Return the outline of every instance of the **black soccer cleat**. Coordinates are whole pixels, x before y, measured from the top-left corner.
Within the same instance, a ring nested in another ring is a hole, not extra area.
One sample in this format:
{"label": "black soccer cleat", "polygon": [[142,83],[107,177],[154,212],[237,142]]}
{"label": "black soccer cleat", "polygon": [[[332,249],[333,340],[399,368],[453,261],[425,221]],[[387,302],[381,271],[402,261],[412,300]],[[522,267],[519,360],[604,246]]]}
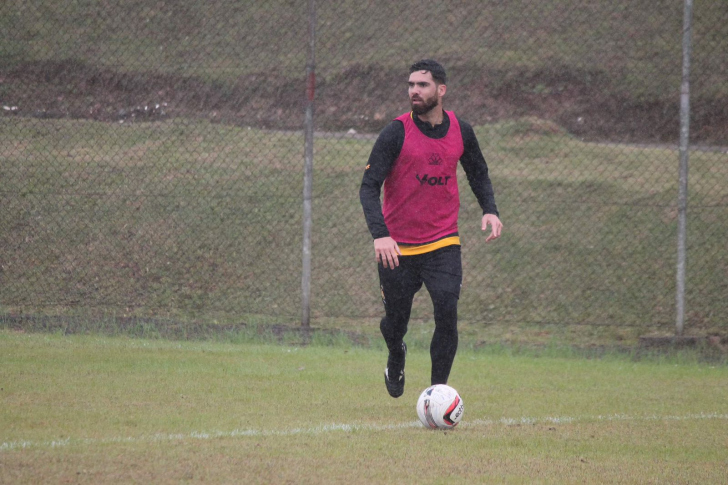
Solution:
{"label": "black soccer cleat", "polygon": [[[390,395],[395,398],[399,397],[404,393],[405,378],[404,369],[405,359],[402,360],[400,368],[398,365],[392,365],[391,353],[388,359],[388,365],[384,372],[385,384]],[[402,346],[405,358],[407,350],[406,344],[403,341]],[[392,378],[389,374],[390,369],[392,369]]]}

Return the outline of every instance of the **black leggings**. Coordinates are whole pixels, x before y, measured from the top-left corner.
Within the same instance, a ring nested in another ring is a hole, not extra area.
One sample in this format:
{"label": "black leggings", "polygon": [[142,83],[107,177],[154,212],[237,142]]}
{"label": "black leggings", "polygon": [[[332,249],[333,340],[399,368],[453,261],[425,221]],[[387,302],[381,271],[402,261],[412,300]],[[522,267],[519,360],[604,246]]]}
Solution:
{"label": "black leggings", "polygon": [[407,330],[414,296],[424,284],[433,302],[435,327],[430,347],[432,365],[431,374],[431,384],[446,384],[449,376],[458,346],[457,307],[462,279],[462,268],[460,246],[449,246],[420,255],[399,257],[399,266],[393,269],[386,268],[380,263],[378,268],[383,301],[386,313],[380,324],[381,331],[390,352],[396,357],[402,352],[402,342]]}

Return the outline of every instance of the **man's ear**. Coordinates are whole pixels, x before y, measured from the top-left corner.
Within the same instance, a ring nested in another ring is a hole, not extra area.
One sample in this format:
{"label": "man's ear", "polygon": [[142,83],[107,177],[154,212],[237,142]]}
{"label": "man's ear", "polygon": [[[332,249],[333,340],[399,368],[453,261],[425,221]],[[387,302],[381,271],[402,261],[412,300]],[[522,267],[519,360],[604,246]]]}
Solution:
{"label": "man's ear", "polygon": [[439,84],[437,90],[438,88],[438,93],[440,97],[444,96],[447,90],[447,88],[445,84]]}

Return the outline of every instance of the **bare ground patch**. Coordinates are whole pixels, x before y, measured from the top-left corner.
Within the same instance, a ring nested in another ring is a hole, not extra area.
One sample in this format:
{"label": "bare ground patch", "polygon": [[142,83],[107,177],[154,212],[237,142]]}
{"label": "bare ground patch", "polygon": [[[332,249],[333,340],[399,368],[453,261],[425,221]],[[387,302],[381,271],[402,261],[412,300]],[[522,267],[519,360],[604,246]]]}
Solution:
{"label": "bare ground patch", "polygon": [[[247,74],[230,83],[148,72],[118,72],[73,60],[32,62],[0,70],[1,102],[9,108],[2,111],[3,116],[28,116],[40,118],[76,118],[115,122],[150,121],[173,117],[196,117],[233,125],[285,130],[299,130],[303,122],[305,79],[292,80],[274,72]],[[506,72],[496,70],[473,73],[472,67],[455,65],[450,68],[452,80],[463,79],[460,84],[454,83],[448,106],[474,125],[531,116],[548,121],[583,139],[631,142],[676,142],[679,134],[679,99],[673,96],[662,99],[640,100],[615,87],[606,72],[573,69],[566,66]],[[316,91],[316,128],[325,131],[346,131],[352,129],[362,133],[375,133],[407,107],[405,89],[400,89],[403,74],[376,66],[356,65],[330,77],[318,75]],[[728,145],[728,112],[723,109],[727,100],[697,98],[692,100],[691,134],[696,143]]]}

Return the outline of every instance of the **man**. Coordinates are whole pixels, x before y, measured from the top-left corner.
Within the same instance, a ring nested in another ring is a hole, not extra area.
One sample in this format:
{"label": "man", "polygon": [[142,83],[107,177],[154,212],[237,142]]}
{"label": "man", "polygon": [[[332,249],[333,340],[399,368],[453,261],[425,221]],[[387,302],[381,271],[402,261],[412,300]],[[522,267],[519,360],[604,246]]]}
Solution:
{"label": "man", "polygon": [[[412,111],[399,116],[383,129],[372,149],[360,188],[360,198],[368,227],[373,237],[385,315],[381,320],[380,328],[389,351],[385,376],[385,384],[390,395],[395,398],[403,395],[406,346],[403,340],[406,333],[414,296],[424,283],[433,302],[435,326],[430,348],[431,360],[431,384],[447,384],[458,345],[457,307],[462,281],[462,269],[458,231],[459,196],[456,176],[457,162],[461,163],[471,187],[483,211],[481,226],[483,232],[492,227],[486,243],[499,237],[502,229],[487,166],[471,126],[457,118],[454,113],[443,109],[442,100],[446,93],[446,71],[437,61],[426,59],[411,65],[408,91]],[[382,184],[384,188],[383,204],[379,201]]]}

